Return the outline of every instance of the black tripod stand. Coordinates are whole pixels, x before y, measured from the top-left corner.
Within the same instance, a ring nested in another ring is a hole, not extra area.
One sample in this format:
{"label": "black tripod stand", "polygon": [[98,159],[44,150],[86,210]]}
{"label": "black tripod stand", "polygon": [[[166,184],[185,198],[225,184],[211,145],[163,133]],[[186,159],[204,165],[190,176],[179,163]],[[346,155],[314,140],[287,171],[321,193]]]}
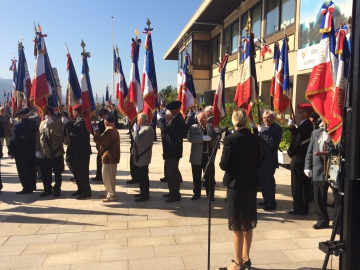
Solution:
{"label": "black tripod stand", "polygon": [[[209,270],[210,268],[210,248],[211,228],[211,200],[213,197],[212,190],[210,187],[211,182],[209,179],[208,184],[208,191],[209,189],[208,196],[208,260],[207,265],[208,265],[207,269]],[[228,129],[224,128],[214,134],[217,136],[217,140],[215,144],[211,154],[208,159],[208,161],[206,165],[202,179],[202,182],[205,181],[205,176],[208,170],[209,170],[209,175],[211,179],[211,170],[210,171],[211,166],[209,166],[209,165],[213,158],[215,158],[220,141],[221,141],[222,133]]]}

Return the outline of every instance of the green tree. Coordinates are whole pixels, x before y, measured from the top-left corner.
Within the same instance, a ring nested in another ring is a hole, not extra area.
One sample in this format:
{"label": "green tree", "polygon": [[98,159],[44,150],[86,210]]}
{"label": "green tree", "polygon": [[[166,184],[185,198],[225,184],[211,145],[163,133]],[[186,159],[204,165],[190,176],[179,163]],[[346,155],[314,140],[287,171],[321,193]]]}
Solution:
{"label": "green tree", "polygon": [[167,104],[177,99],[177,88],[170,85],[160,90],[160,94],[162,97],[162,98],[166,103]]}

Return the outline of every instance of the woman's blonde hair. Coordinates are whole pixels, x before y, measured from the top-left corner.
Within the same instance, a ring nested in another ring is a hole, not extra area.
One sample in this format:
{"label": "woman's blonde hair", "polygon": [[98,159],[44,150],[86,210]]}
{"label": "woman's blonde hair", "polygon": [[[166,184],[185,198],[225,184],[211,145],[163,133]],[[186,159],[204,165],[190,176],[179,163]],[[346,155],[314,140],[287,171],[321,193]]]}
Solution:
{"label": "woman's blonde hair", "polygon": [[241,108],[235,108],[232,114],[232,122],[234,126],[235,130],[239,130],[245,127],[248,119],[247,114],[245,110]]}

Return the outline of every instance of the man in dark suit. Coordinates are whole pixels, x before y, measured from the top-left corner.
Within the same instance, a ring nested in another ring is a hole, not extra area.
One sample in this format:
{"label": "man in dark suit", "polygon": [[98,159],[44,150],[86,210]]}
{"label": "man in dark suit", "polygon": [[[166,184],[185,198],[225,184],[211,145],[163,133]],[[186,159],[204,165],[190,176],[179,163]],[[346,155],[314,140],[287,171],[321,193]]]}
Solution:
{"label": "man in dark suit", "polygon": [[[96,145],[97,151],[98,149],[97,160],[97,167],[96,174],[95,178],[91,178],[92,181],[97,181],[101,182],[103,181],[102,174],[102,168],[101,153],[99,153],[99,147],[100,146]],[[99,108],[97,115],[99,116],[100,120],[97,126],[98,128],[98,134],[101,135],[105,130],[105,128],[104,119],[108,112],[107,110],[103,108]]]}
{"label": "man in dark suit", "polygon": [[9,150],[8,154],[11,159],[15,157],[15,161],[18,172],[19,178],[23,188],[21,192],[16,192],[16,194],[27,194],[32,193],[36,188],[36,159],[35,155],[36,149],[36,137],[37,131],[36,124],[28,118],[30,117],[29,113],[30,111],[28,108],[24,108],[19,111],[16,115],[20,121],[15,124],[13,128],[12,135],[9,146]]}
{"label": "man in dark suit", "polygon": [[82,111],[81,104],[77,104],[72,108],[75,121],[70,121],[64,117],[61,118],[63,123],[65,124],[65,129],[69,132],[72,160],[75,180],[78,188],[76,192],[72,193],[72,196],[77,196],[77,199],[83,199],[87,198],[91,196],[91,190],[89,182],[89,165],[91,152],[90,139],[90,134],[86,126],[84,118],[82,116]]}
{"label": "man in dark suit", "polygon": [[258,203],[258,205],[263,206],[265,211],[270,211],[276,209],[277,204],[275,198],[276,185],[274,176],[276,168],[278,168],[278,155],[277,153],[281,139],[282,135],[282,130],[280,126],[275,123],[275,113],[269,110],[265,110],[262,115],[264,125],[258,126],[257,131],[261,139],[262,144],[263,158],[260,168],[258,172],[258,176],[260,180],[260,185],[264,201]]}
{"label": "man in dark suit", "polygon": [[293,200],[293,208],[286,213],[292,214],[303,215],[308,214],[311,189],[311,180],[304,173],[305,158],[309,144],[312,132],[315,128],[314,124],[309,119],[313,110],[312,106],[306,103],[297,105],[297,111],[298,109],[300,123],[298,127],[295,127],[293,122],[290,118],[289,123],[293,130],[293,139],[289,147],[288,152],[289,157],[292,158],[290,165],[291,175],[291,184]]}
{"label": "man in dark suit", "polygon": [[115,127],[118,128],[118,111],[116,110],[116,106],[115,104],[111,104],[111,109],[110,111],[113,116],[114,116],[115,120]]}
{"label": "man in dark suit", "polygon": [[185,122],[180,112],[181,101],[173,101],[166,106],[173,116],[172,120],[168,123],[167,125],[160,112],[157,114],[158,124],[159,129],[163,132],[164,137],[163,144],[163,156],[165,163],[165,177],[168,183],[169,193],[163,196],[168,198],[165,202],[175,202],[181,200],[180,187],[180,183],[182,178],[179,169],[179,161],[182,156],[183,148],[183,135],[185,131]]}

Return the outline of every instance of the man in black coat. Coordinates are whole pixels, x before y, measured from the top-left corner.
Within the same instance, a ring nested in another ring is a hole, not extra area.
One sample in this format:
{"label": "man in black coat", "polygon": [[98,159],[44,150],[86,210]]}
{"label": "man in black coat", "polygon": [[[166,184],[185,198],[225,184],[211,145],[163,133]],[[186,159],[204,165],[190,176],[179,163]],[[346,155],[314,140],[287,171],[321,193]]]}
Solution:
{"label": "man in black coat", "polygon": [[36,124],[28,118],[30,117],[29,113],[30,111],[28,108],[24,108],[19,111],[16,115],[20,121],[15,124],[12,131],[12,135],[9,146],[9,150],[8,154],[11,159],[15,157],[15,161],[18,172],[19,178],[23,188],[21,192],[16,192],[16,194],[28,194],[32,193],[36,188],[36,158],[35,154],[36,150],[36,137],[37,131]]}
{"label": "man in black coat", "polygon": [[165,202],[173,202],[181,200],[180,187],[180,183],[182,178],[179,169],[179,161],[182,156],[183,148],[183,135],[185,131],[185,121],[180,113],[181,101],[173,101],[166,106],[173,116],[172,120],[168,123],[167,125],[160,112],[157,114],[158,124],[159,129],[163,132],[164,137],[163,144],[163,156],[165,164],[165,177],[168,183],[169,193],[163,196],[168,198]]}
{"label": "man in black coat", "polygon": [[292,158],[290,165],[291,175],[291,184],[293,200],[293,208],[286,213],[301,215],[308,214],[311,189],[311,179],[304,174],[305,159],[312,132],[315,128],[314,124],[309,119],[313,110],[312,105],[305,103],[297,105],[297,111],[298,109],[300,123],[298,127],[295,127],[293,121],[289,119],[289,126],[292,126],[293,132],[293,139],[289,147],[288,152],[289,157]]}
{"label": "man in black coat", "polygon": [[77,199],[83,199],[87,198],[91,196],[91,190],[89,182],[89,165],[91,152],[90,139],[90,134],[86,126],[84,118],[82,116],[82,111],[81,104],[77,104],[72,108],[75,121],[70,121],[66,118],[62,116],[62,121],[65,125],[65,129],[69,131],[71,154],[72,160],[75,180],[78,188],[76,192],[72,193],[72,196],[77,196]]}
{"label": "man in black coat", "polygon": [[111,109],[110,111],[113,116],[114,116],[115,120],[115,127],[118,128],[118,111],[116,110],[116,106],[115,104],[111,104]]}
{"label": "man in black coat", "polygon": [[282,136],[282,130],[280,126],[275,123],[275,113],[269,110],[265,110],[262,115],[264,125],[259,126],[257,130],[261,139],[262,150],[263,154],[263,159],[260,168],[258,172],[258,176],[260,180],[260,185],[264,201],[258,203],[258,205],[264,206],[263,210],[268,211],[276,209],[277,204],[275,199],[275,195],[276,185],[274,176],[276,168],[278,168],[278,155],[277,153]]}
{"label": "man in black coat", "polygon": [[[101,182],[103,181],[102,176],[102,166],[101,155],[99,152],[99,147],[100,146],[96,145],[97,151],[98,149],[97,160],[97,167],[96,174],[95,178],[91,178],[92,181],[97,181]],[[102,108],[100,108],[97,113],[97,114],[100,118],[100,120],[97,126],[99,131],[100,136],[105,130],[104,118],[108,112],[106,109]]]}

